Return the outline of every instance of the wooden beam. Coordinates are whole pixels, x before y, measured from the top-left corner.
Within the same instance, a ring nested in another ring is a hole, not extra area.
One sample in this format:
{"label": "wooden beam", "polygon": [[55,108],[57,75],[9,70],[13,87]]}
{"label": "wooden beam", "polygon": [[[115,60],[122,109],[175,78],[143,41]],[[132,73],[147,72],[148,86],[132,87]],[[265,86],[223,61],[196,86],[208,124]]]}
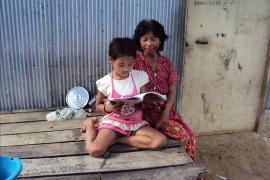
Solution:
{"label": "wooden beam", "polygon": [[[140,177],[150,177],[154,173],[160,173],[159,177],[171,177],[164,171],[173,171],[174,166],[179,167],[174,170],[179,172],[188,177],[195,177],[200,171],[192,171],[195,167],[185,169],[183,165],[187,165],[193,162],[186,152],[179,148],[179,142],[170,139],[166,147],[171,147],[157,151],[153,151],[140,149],[118,144],[111,146],[108,151],[108,155],[103,158],[94,158],[87,153],[85,149],[84,135],[80,131],[80,125],[83,119],[77,119],[71,120],[50,122],[38,119],[40,112],[36,112],[34,116],[32,113],[17,113],[24,116],[5,115],[6,121],[1,124],[0,148],[1,154],[6,154],[13,157],[17,156],[21,158],[23,162],[23,169],[19,178],[65,179],[106,179],[117,176],[124,178],[131,172],[147,174]],[[116,174],[124,171],[123,175]]]}
{"label": "wooden beam", "polygon": [[38,121],[46,120],[46,115],[50,112],[44,111],[46,112],[40,112],[24,113],[7,114],[0,114],[0,124],[13,123],[21,122]]}
{"label": "wooden beam", "polygon": [[24,167],[19,177],[26,177],[47,176],[56,174],[61,175],[83,173],[113,172],[117,171],[130,170],[134,170],[152,168],[164,167],[180,165],[187,164],[192,162],[191,158],[185,153],[179,153],[179,148],[171,148],[158,151],[144,151],[124,153],[114,153],[107,159],[98,158],[94,158],[88,155],[78,156],[57,157],[53,158],[27,159],[22,159]]}
{"label": "wooden beam", "polygon": [[198,175],[203,173],[206,171],[206,167],[204,165],[200,164],[187,164],[189,165],[181,166],[169,167],[153,169],[142,170],[140,171],[135,171],[121,172],[111,173],[101,174],[101,180],[112,180],[110,179],[117,180],[128,180],[126,179],[133,180],[143,180],[141,179],[150,180],[163,180],[167,179],[174,180],[190,180],[194,179],[193,180],[197,179]]}
{"label": "wooden beam", "polygon": [[[83,141],[79,141],[77,142],[53,143],[49,144],[39,144],[31,145],[11,146],[7,146],[1,147],[1,154],[5,154],[14,157],[16,156],[22,158],[38,158],[63,156],[76,155],[84,155],[88,154],[85,149],[85,142]],[[108,149],[112,153],[129,152],[136,151],[140,150],[137,148],[123,145],[119,144],[115,144]],[[173,140],[169,140],[166,147],[179,147],[179,142]]]}
{"label": "wooden beam", "polygon": [[41,180],[101,180],[100,173],[91,174],[83,173],[81,174],[71,175],[67,174],[69,175],[60,175],[48,176],[44,176],[36,178],[30,177],[27,178],[27,177],[20,178],[20,177],[17,179],[30,180],[34,180],[32,179]]}
{"label": "wooden beam", "polygon": [[57,143],[45,144],[28,145],[16,146],[9,146],[1,147],[1,154],[5,154],[11,156],[11,157],[30,158],[54,157],[60,156],[77,155],[86,155],[87,153],[85,149],[85,146],[84,141],[80,141],[76,142]]}
{"label": "wooden beam", "polygon": [[26,134],[6,135],[1,135],[0,139],[1,141],[0,147],[2,146],[6,146],[25,145],[36,144],[49,143],[64,142],[79,141],[84,139],[84,134],[81,134],[80,129],[77,129],[73,130],[65,130],[61,131],[43,132]]}
{"label": "wooden beam", "polygon": [[179,148],[169,148],[158,151],[153,151],[149,150],[141,151],[126,153],[115,153],[111,154],[111,155],[103,166],[101,171],[116,171],[127,170],[144,169],[149,168],[162,167],[178,165],[182,164],[191,163],[193,162],[189,156],[185,153],[180,153],[180,152]]}
{"label": "wooden beam", "polygon": [[62,130],[79,129],[83,120],[86,120],[84,119],[69,119],[71,120],[59,121],[46,121],[28,122],[18,123],[6,124],[2,124],[1,127],[0,135],[17,134],[25,133],[44,132],[44,131],[47,132],[51,131]]}
{"label": "wooden beam", "polygon": [[[40,121],[46,121],[46,115],[53,111],[42,111],[38,112],[30,112],[32,113],[26,112],[19,113],[5,114],[0,114],[0,124],[17,123],[27,122]],[[100,116],[100,114],[96,113],[91,113],[87,114],[87,117]],[[64,121],[66,121],[65,119]]]}
{"label": "wooden beam", "polygon": [[[75,175],[55,176],[51,176],[41,177],[37,179],[40,180],[63,180],[61,179],[70,180],[75,180],[73,179],[80,180],[126,180],[162,180],[166,179],[175,180],[193,180],[197,179],[198,175],[205,172],[206,168],[204,165],[200,164],[187,164],[189,165],[181,166],[167,167],[161,168],[142,170],[127,171],[121,172],[106,173],[92,174],[79,174]],[[22,178],[25,179],[32,179],[30,178]]]}

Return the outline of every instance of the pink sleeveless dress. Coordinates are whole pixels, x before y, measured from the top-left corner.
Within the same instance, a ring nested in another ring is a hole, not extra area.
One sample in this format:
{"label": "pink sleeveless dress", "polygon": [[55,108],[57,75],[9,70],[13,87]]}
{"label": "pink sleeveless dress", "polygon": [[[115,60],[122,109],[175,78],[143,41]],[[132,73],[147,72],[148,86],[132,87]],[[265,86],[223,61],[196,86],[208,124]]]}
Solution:
{"label": "pink sleeveless dress", "polygon": [[[101,120],[99,124],[98,129],[110,129],[114,131],[123,135],[130,136],[132,133],[145,126],[148,126],[149,123],[143,120],[142,119],[142,111],[140,107],[136,106],[136,104],[123,104],[122,108],[120,113],[117,113],[113,112],[105,115]],[[133,89],[131,93],[127,95],[122,95],[120,94],[115,90],[112,72],[111,74],[112,94],[112,98],[129,97],[130,97],[134,96],[138,94],[138,90],[137,89],[136,84],[131,72],[130,76],[133,84]]]}

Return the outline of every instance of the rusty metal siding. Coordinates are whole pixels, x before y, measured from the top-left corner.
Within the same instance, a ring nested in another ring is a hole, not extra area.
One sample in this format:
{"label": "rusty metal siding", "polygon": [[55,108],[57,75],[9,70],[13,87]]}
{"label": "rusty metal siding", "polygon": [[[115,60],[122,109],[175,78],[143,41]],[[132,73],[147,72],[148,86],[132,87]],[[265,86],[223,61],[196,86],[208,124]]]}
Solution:
{"label": "rusty metal siding", "polygon": [[113,37],[124,36],[131,37],[138,22],[144,19],[155,19],[161,22],[164,26],[170,38],[165,44],[163,54],[171,58],[178,71],[179,71],[183,40],[185,0],[88,0],[27,0],[23,1],[19,0],[0,0],[0,81],[0,111],[4,111],[20,109],[26,109],[45,108],[66,105],[65,100],[65,95],[69,89],[75,86],[84,86],[92,95],[96,93],[95,86],[95,81],[107,73],[111,68],[108,62],[108,44]]}

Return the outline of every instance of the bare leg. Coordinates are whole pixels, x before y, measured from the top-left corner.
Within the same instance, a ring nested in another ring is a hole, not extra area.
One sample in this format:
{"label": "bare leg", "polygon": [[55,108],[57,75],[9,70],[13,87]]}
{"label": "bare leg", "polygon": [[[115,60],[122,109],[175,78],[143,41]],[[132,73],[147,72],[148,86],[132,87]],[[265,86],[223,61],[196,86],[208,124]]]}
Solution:
{"label": "bare leg", "polygon": [[97,130],[95,129],[95,125],[98,121],[98,119],[96,118],[90,118],[86,120],[85,120],[82,125],[81,130],[83,132],[85,132],[85,137],[86,145],[89,144],[91,144],[94,139],[96,138],[97,134]]}
{"label": "bare leg", "polygon": [[119,138],[118,137],[117,142],[131,146],[140,148],[149,149],[156,149],[166,145],[167,141],[167,139],[165,135],[154,129],[150,127],[144,127],[140,129],[139,129],[134,136],[131,136]]}
{"label": "bare leg", "polygon": [[100,118],[98,117],[93,117],[89,118],[84,121],[83,122],[81,126],[81,132],[83,133],[87,132],[86,131],[87,126],[92,126],[92,124],[96,125],[98,122]]}
{"label": "bare leg", "polygon": [[84,122],[84,125],[86,129],[85,132],[85,140],[86,138],[85,144],[87,152],[94,157],[99,157],[103,155],[111,144],[115,141],[116,137],[116,136],[115,132],[109,129],[102,129],[97,132],[97,131],[95,127],[96,121],[95,121],[92,119]]}

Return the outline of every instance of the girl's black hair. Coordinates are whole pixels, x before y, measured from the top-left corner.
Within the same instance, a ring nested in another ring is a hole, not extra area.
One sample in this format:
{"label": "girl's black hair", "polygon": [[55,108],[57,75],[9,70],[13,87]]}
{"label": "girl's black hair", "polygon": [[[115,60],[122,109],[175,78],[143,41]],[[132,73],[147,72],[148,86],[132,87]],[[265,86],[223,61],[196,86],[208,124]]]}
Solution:
{"label": "girl's black hair", "polygon": [[168,39],[168,35],[166,35],[163,25],[162,25],[157,21],[153,19],[149,20],[143,19],[137,26],[134,34],[133,39],[135,42],[138,50],[141,50],[140,39],[142,36],[149,32],[153,32],[154,35],[160,39],[161,45],[160,43],[159,51],[162,51],[163,49],[165,40]]}
{"label": "girl's black hair", "polygon": [[113,61],[120,57],[125,56],[131,56],[135,58],[136,56],[136,46],[133,40],[129,38],[121,38],[117,37],[119,38],[114,38],[111,42],[109,46],[109,55]]}

